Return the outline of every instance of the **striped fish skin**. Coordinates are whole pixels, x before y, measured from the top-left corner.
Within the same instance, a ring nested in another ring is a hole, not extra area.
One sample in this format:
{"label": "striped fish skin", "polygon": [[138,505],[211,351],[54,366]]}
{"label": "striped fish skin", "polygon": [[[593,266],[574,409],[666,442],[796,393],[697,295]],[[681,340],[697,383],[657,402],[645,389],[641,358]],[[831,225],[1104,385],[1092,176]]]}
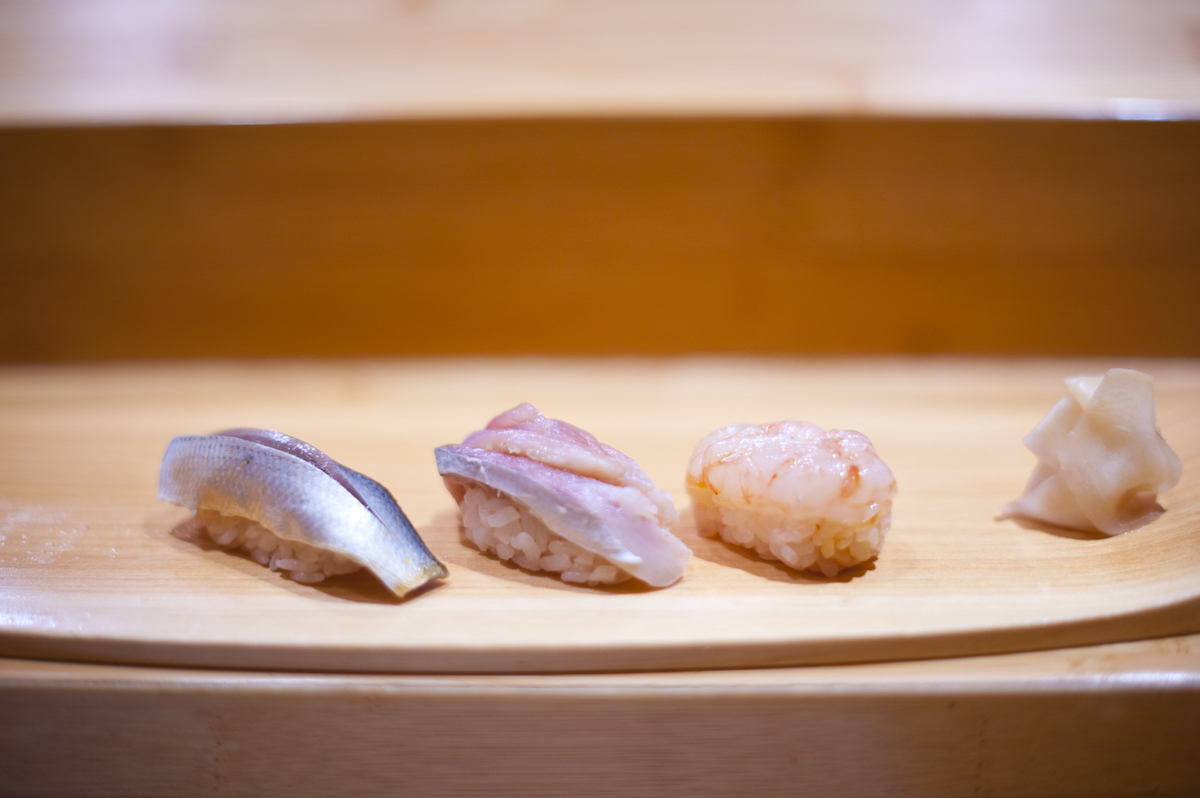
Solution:
{"label": "striped fish skin", "polygon": [[301,441],[267,430],[233,430],[213,435],[176,437],[167,448],[160,473],[159,498],[197,511],[206,510],[248,518],[275,532],[281,538],[310,545],[346,556],[373,572],[395,595],[402,597],[433,580],[447,576],[446,568],[432,555],[390,493],[379,483],[339,464]]}

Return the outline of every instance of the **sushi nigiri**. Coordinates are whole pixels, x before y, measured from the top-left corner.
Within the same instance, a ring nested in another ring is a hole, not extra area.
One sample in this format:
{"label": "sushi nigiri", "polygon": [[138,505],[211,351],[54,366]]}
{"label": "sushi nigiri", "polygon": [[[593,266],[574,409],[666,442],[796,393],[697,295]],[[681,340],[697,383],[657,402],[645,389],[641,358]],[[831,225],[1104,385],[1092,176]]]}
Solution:
{"label": "sushi nigiri", "polygon": [[461,445],[440,446],[434,453],[446,486],[462,510],[465,535],[472,544],[531,571],[556,572],[564,581],[592,585],[617,583],[633,577],[655,587],[666,587],[682,577],[692,553],[670,530],[678,524],[679,516],[668,493],[659,490],[633,460],[566,422],[546,418],[527,402],[494,418],[485,429],[468,435]]}
{"label": "sushi nigiri", "polygon": [[832,430],[827,432],[813,424],[786,421],[761,425],[739,424],[719,429],[702,439],[692,454],[687,471],[687,486],[699,532],[711,537],[718,535],[729,543],[753,549],[763,559],[778,560],[795,569],[819,571],[827,577],[877,556],[891,524],[891,504],[897,488],[892,474],[864,435],[852,431]]}
{"label": "sushi nigiri", "polygon": [[1105,375],[1080,375],[1064,380],[1067,392],[1023,441],[1039,460],[1022,495],[1003,509],[1004,517],[1021,517],[1071,529],[1117,535],[1147,524],[1165,512],[1157,501],[1157,494],[1173,487],[1181,477],[1182,463],[1157,430],[1152,377],[1137,371],[1111,368]]}
{"label": "sushi nigiri", "polygon": [[204,531],[218,544],[229,549],[245,548],[258,563],[287,572],[296,582],[321,582],[327,577],[367,568],[399,597],[447,573],[445,567],[433,557],[389,491],[374,480],[337,463],[310,444],[275,431],[256,429],[232,429],[208,436],[178,436],[169,445],[160,471],[159,498],[191,509],[196,519],[184,529],[193,537]]}

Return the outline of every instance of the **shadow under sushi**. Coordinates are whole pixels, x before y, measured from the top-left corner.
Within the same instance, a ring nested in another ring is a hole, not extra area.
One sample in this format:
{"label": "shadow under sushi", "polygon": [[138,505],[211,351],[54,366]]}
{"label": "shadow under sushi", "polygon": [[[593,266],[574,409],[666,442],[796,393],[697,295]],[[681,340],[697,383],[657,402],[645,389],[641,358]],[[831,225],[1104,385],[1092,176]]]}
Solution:
{"label": "shadow under sushi", "polygon": [[1016,516],[999,516],[995,520],[999,522],[1011,521],[1021,528],[1044,532],[1057,537],[1070,539],[1095,541],[1111,539],[1110,536],[1098,531],[1087,531],[1061,527],[1027,518]]}

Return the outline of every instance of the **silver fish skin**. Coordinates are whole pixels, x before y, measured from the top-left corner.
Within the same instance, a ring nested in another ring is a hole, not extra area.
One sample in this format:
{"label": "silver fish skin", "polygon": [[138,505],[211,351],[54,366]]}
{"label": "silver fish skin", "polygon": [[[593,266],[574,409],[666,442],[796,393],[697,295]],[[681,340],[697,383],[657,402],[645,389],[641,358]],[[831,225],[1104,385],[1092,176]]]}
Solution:
{"label": "silver fish skin", "polygon": [[[159,499],[197,510],[206,510],[248,518],[275,532],[280,537],[344,555],[372,571],[392,592],[401,597],[432,580],[446,576],[447,570],[429,551],[388,490],[366,476],[338,464],[312,447],[307,447],[325,459],[318,465],[285,449],[303,452],[304,442],[264,430],[233,430],[208,436],[181,436],[172,440],[163,458],[159,483]],[[329,471],[341,470],[340,479]]]}

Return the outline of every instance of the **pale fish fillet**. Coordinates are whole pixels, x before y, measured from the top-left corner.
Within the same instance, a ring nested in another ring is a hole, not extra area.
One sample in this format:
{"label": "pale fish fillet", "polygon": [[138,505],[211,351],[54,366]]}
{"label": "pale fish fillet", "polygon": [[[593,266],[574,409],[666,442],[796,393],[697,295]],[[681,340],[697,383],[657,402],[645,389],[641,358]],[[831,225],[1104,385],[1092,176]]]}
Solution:
{"label": "pale fish fillet", "polygon": [[1003,507],[1004,517],[1020,516],[1064,527],[1117,535],[1148,524],[1164,512],[1156,495],[1176,485],[1181,475],[1182,463],[1157,430],[1152,379],[1147,374],[1125,369],[1110,369],[1105,375],[1084,375],[1065,379],[1066,394],[1023,441],[1039,460],[1021,497]]}
{"label": "pale fish fillet", "polygon": [[545,418],[534,408],[526,403],[496,418],[485,430],[468,435],[463,444],[440,447],[435,451],[438,467],[453,497],[461,504],[468,488],[481,485],[501,494],[535,515],[551,532],[651,586],[664,587],[680,580],[693,553],[669,530],[678,523],[678,515],[668,493],[659,490],[633,460],[570,424]]}
{"label": "pale fish fillet", "polygon": [[197,511],[206,510],[247,518],[273,531],[278,537],[338,553],[368,568],[398,597],[448,573],[431,554],[388,490],[374,480],[339,464],[312,446],[278,432],[240,428],[206,436],[183,436],[173,439],[164,456],[159,481],[159,498]]}
{"label": "pale fish fillet", "polygon": [[679,522],[678,514],[669,494],[657,488],[632,458],[600,442],[588,432],[563,421],[545,418],[532,404],[524,403],[492,419],[485,429],[468,435],[462,445],[520,456],[614,485],[636,488],[654,503],[665,526],[673,526]]}

